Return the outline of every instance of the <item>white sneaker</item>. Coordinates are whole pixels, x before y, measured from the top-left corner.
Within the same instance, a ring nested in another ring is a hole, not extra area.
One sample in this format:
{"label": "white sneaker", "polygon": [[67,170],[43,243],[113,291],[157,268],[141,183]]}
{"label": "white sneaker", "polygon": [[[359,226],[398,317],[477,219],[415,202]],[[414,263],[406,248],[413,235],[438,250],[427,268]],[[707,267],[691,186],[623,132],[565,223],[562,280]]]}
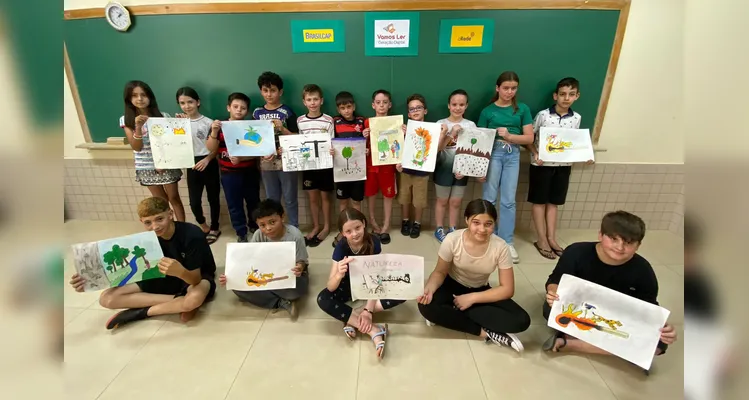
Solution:
{"label": "white sneaker", "polygon": [[513,262],[514,264],[518,264],[520,262],[520,258],[518,253],[514,246],[515,245],[510,244],[509,247],[509,248]]}

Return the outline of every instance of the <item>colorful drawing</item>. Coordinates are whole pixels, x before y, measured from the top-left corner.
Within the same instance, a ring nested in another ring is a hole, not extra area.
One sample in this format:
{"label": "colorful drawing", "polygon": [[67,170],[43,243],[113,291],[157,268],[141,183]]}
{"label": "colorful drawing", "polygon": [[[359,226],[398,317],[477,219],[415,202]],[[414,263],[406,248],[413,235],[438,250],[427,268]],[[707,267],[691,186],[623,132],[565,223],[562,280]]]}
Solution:
{"label": "colorful drawing", "polygon": [[331,145],[335,152],[333,159],[334,182],[341,182],[360,181],[366,179],[366,139],[362,137],[357,138],[336,138],[331,140]]}
{"label": "colorful drawing", "polygon": [[378,299],[409,300],[414,299],[423,294],[424,286],[424,258],[419,256],[392,254],[382,254],[378,255],[355,257],[349,266],[352,296],[354,300],[361,299]]}
{"label": "colorful drawing", "polygon": [[584,341],[633,363],[645,369],[649,369],[660,337],[660,330],[665,324],[670,312],[663,308],[565,273],[561,278],[557,291],[560,300],[553,303],[547,324],[549,327]]}
{"label": "colorful drawing", "polygon": [[242,121],[222,121],[222,131],[227,148],[230,156],[241,157],[253,157],[266,156],[275,153],[275,148],[274,129],[271,121],[266,121],[244,120]]}
{"label": "colorful drawing", "polygon": [[453,173],[457,173],[464,176],[481,177],[486,176],[491,158],[491,154],[494,142],[495,130],[484,128],[469,128],[462,131],[458,136],[453,164]]}
{"label": "colorful drawing", "polygon": [[84,290],[100,290],[111,287],[119,287],[144,280],[164,277],[155,264],[164,256],[155,233],[151,232],[145,232],[137,234],[94,242],[82,243],[73,245],[73,254],[77,272],[87,280]]}
{"label": "colorful drawing", "polygon": [[283,171],[296,171],[315,170],[333,168],[333,158],[330,154],[331,142],[330,134],[316,134],[304,135],[298,134],[296,135],[286,135],[279,137],[280,146],[282,149],[281,157],[282,161]]}
{"label": "colorful drawing", "polygon": [[542,127],[539,132],[538,143],[543,144],[539,146],[539,157],[542,161],[571,163],[576,162],[585,162],[590,160],[594,160],[594,155],[590,133],[588,129],[572,129],[564,128]]}
{"label": "colorful drawing", "polygon": [[195,165],[190,120],[186,118],[149,118],[146,123],[150,139],[150,143],[154,161],[155,168],[160,169],[172,169],[191,168]]}
{"label": "colorful drawing", "polygon": [[437,157],[438,147],[438,140],[442,127],[440,124],[409,120],[406,128],[405,143],[402,160],[402,166],[406,169],[417,170],[430,172],[434,172]]}
{"label": "colorful drawing", "polygon": [[392,165],[400,163],[402,155],[400,151],[404,138],[402,130],[403,118],[402,114],[397,116],[377,117],[369,119],[370,131],[370,146],[372,150],[372,162],[374,166],[383,165]]}
{"label": "colorful drawing", "polygon": [[227,243],[226,258],[226,265],[227,289],[243,291],[257,291],[296,288],[296,280],[292,270],[295,265],[296,250],[294,242],[265,242],[261,243]]}

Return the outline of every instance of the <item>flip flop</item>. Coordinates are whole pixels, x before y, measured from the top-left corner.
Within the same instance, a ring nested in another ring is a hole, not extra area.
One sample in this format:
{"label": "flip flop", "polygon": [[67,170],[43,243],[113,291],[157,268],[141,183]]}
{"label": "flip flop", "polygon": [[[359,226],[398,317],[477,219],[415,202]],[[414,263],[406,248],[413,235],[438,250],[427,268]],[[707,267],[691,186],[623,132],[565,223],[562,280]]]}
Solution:
{"label": "flip flop", "polygon": [[552,246],[551,251],[554,253],[558,256],[561,257],[563,255],[564,249],[554,249]]}
{"label": "flip flop", "polygon": [[[550,336],[543,344],[542,349],[547,352],[551,351],[555,352],[559,352],[559,350],[565,347],[567,343],[567,341],[563,333],[559,332],[556,332]],[[563,339],[563,344],[556,349],[554,349],[556,342],[557,337]]]}
{"label": "flip flop", "polygon": [[206,235],[207,242],[209,245],[215,243],[219,237],[220,237],[222,232],[219,230],[215,231],[209,231]]}
{"label": "flip flop", "polygon": [[537,242],[534,242],[533,245],[542,256],[547,259],[552,260],[557,259],[553,250],[547,250],[540,248],[540,247]]}

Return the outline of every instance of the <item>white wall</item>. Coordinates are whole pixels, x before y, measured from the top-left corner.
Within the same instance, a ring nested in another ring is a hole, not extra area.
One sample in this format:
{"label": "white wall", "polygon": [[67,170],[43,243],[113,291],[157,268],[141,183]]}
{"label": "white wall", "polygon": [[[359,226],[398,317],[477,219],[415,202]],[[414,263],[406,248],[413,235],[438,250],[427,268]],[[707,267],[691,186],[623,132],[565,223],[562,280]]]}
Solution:
{"label": "white wall", "polygon": [[[602,129],[600,144],[607,152],[597,154],[598,162],[611,163],[684,163],[684,135],[682,129],[683,87],[683,43],[685,8],[682,0],[632,0],[628,24],[605,120]],[[75,145],[84,142],[83,136],[66,79],[65,84],[65,158],[92,158],[90,151],[75,149]],[[65,9],[102,7],[102,0],[64,0]],[[131,153],[124,151],[97,151],[95,157],[131,157]],[[156,4],[177,3],[210,3],[213,1],[187,0],[158,0]],[[120,0],[124,6],[152,4],[142,0]],[[222,0],[216,2],[235,2],[231,0]]]}

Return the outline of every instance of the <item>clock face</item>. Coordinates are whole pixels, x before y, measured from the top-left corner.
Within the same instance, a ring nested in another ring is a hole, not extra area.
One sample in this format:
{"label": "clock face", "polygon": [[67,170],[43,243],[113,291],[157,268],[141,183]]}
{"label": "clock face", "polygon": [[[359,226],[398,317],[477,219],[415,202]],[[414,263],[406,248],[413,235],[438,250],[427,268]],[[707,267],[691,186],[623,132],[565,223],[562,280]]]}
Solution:
{"label": "clock face", "polygon": [[106,9],[106,18],[113,27],[118,30],[123,31],[129,28],[130,24],[130,19],[129,14],[124,7],[117,3],[110,3]]}

